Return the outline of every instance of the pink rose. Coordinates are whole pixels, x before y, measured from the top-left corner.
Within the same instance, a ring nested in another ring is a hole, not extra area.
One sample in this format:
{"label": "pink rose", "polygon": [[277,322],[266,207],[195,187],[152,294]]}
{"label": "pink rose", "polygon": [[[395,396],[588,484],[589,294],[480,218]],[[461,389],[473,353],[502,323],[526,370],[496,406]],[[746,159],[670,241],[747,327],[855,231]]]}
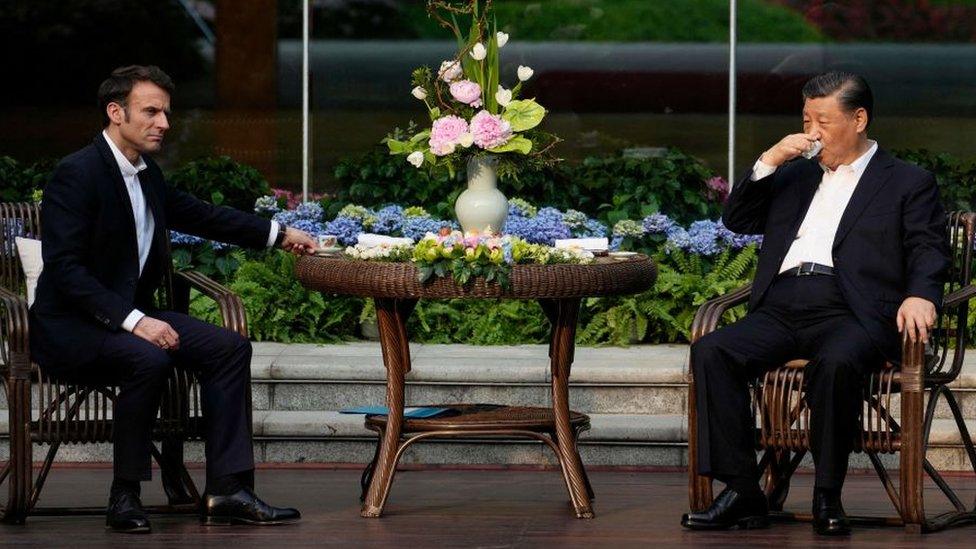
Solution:
{"label": "pink rose", "polygon": [[457,116],[450,115],[439,118],[433,122],[429,143],[432,153],[438,156],[444,156],[453,153],[462,135],[468,132],[469,129],[468,124],[464,119]]}
{"label": "pink rose", "polygon": [[462,80],[451,83],[450,87],[450,91],[455,100],[475,108],[480,107],[482,103],[481,95],[482,91],[480,85],[469,80]]}
{"label": "pink rose", "polygon": [[512,135],[512,131],[510,123],[504,120],[499,116],[493,115],[487,111],[482,110],[473,117],[470,126],[470,130],[474,137],[474,143],[485,150],[503,145],[508,142]]}

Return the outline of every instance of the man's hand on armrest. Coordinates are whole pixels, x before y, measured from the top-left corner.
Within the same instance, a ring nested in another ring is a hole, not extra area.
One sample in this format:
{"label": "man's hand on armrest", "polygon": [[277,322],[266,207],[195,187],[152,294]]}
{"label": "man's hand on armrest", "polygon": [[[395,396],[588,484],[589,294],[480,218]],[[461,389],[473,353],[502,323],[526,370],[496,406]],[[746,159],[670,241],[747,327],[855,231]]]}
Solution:
{"label": "man's hand on armrest", "polygon": [[165,350],[175,350],[179,348],[179,337],[176,331],[166,322],[147,316],[143,316],[136,325],[132,332],[135,335]]}
{"label": "man's hand on armrest", "polygon": [[896,322],[899,332],[903,334],[907,333],[912,342],[919,340],[924,341],[928,340],[929,331],[935,324],[937,318],[935,305],[926,299],[918,297],[907,297],[898,310]]}

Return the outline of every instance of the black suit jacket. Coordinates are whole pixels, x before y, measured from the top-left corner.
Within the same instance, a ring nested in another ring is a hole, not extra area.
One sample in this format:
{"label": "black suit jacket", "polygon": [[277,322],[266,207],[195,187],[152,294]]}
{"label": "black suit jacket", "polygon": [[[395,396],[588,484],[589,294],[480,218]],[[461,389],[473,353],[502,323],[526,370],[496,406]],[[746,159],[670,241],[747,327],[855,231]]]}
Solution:
{"label": "black suit jacket", "polygon": [[135,307],[147,313],[153,309],[152,296],[170,262],[167,243],[169,229],[253,248],[266,247],[271,223],[257,216],[203,202],[184,192],[168,186],[158,165],[146,156],[147,167],[138,174],[142,190],[154,218],[155,229],[148,259],[140,277],[136,230],[131,204],[119,167],[105,138],[99,133],[92,144],[64,158],[58,165],[45,189],[41,208],[43,268],[30,314],[31,357],[41,365],[55,370],[86,365],[96,357],[107,334],[121,329],[121,323]]}
{"label": "black suit jacket", "polygon": [[[930,172],[896,159],[880,148],[868,164],[842,216],[832,248],[832,257],[840,288],[856,317],[889,361],[900,362],[900,340],[896,324],[897,311],[905,298],[912,296],[924,298],[941,308],[944,280],[950,262],[945,225],[945,216],[934,177]],[[749,306],[751,311],[760,305],[796,235],[824,173],[816,161],[800,158],[782,166],[771,175],[756,181],[750,181],[751,170],[733,187],[723,213],[723,221],[730,230],[745,234],[763,234],[764,238]]]}

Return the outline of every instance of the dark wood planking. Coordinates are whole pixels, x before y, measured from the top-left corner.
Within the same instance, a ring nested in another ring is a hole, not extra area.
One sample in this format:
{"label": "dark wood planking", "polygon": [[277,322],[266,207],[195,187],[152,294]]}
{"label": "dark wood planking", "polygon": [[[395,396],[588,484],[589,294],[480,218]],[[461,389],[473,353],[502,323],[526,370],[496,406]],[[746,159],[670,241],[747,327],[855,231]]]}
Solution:
{"label": "dark wood planking", "polygon": [[[225,548],[315,546],[370,547],[600,547],[749,546],[756,547],[817,546],[828,547],[853,545],[891,549],[927,545],[941,548],[974,546],[976,527],[962,527],[924,536],[907,535],[902,528],[858,528],[850,539],[825,540],[814,536],[808,524],[777,524],[765,531],[703,533],[685,531],[677,524],[686,504],[687,476],[681,472],[625,472],[591,471],[597,517],[589,522],[573,518],[560,473],[553,471],[520,471],[405,470],[398,473],[397,484],[382,519],[364,519],[359,516],[359,470],[347,469],[268,469],[257,471],[258,492],[274,504],[299,506],[305,517],[300,525],[274,528],[202,527],[193,516],[156,516],[153,520],[156,531],[147,537],[127,537],[105,532],[102,517],[30,517],[26,526],[0,525],[0,545],[45,547],[130,545],[137,546],[217,546]],[[56,468],[40,503],[48,505],[96,505],[104,502],[112,472],[105,468]],[[874,477],[857,474],[850,476],[844,496],[848,511],[886,513],[888,499]],[[813,476],[798,473],[786,508],[806,510]],[[976,493],[976,478],[955,478],[964,500],[971,501]],[[161,490],[157,482],[144,488],[147,504],[165,501]],[[949,508],[944,502],[932,498],[932,511]],[[192,474],[202,486],[202,470],[194,469]]]}

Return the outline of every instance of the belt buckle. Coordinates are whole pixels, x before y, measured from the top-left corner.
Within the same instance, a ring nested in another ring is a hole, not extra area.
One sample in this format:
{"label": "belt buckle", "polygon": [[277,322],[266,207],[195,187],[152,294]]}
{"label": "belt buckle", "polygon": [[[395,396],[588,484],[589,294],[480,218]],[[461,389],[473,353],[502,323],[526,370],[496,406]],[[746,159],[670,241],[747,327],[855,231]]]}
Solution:
{"label": "belt buckle", "polygon": [[816,264],[812,263],[805,263],[800,265],[796,276],[806,276],[815,274],[814,269]]}

